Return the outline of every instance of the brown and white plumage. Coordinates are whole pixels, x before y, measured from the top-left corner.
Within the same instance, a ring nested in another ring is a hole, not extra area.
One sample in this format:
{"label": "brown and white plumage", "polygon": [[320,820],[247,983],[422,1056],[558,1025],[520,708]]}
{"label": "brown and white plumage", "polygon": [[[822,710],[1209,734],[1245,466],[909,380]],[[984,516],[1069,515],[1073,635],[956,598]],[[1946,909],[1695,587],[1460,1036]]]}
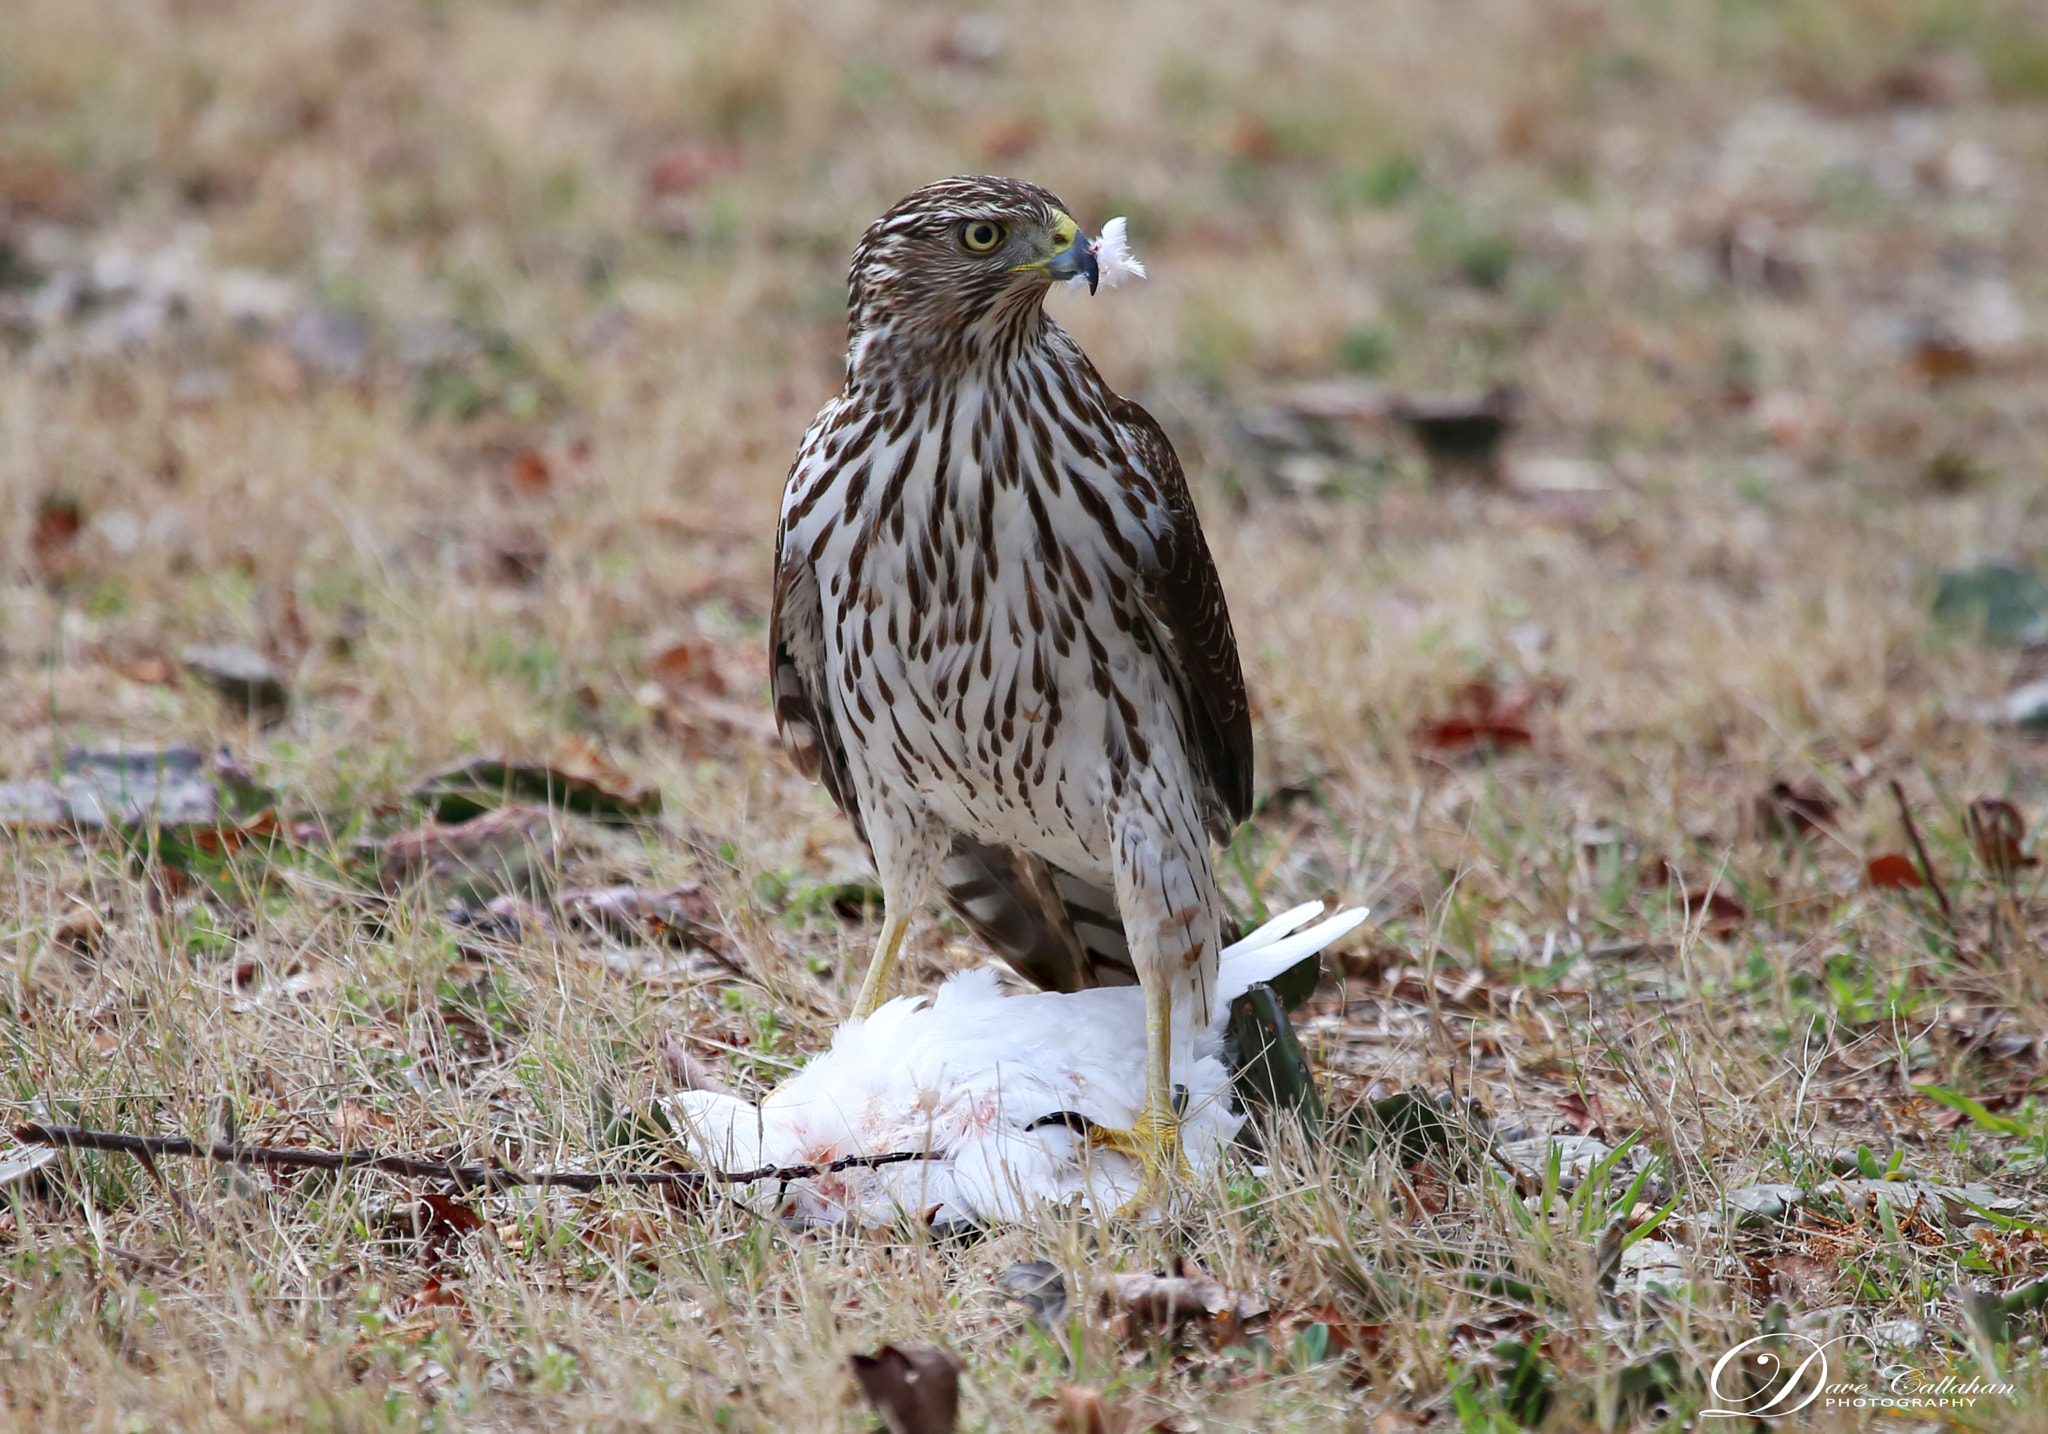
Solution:
{"label": "brown and white plumage", "polygon": [[968,924],[1025,975],[1055,991],[1138,981],[1154,1021],[1146,1140],[1171,1146],[1170,1070],[1188,1059],[1185,1037],[1206,1020],[1222,932],[1210,851],[1251,809],[1252,740],[1243,679],[1221,586],[1171,443],[1143,408],[1115,394],[1041,304],[1052,280],[1095,273],[1090,245],[1050,192],[1015,180],[962,177],[917,190],[870,226],[851,264],[848,384],[820,413],[797,454],[783,498],[771,638],[778,726],[799,768],[821,780],[870,845],[885,894],[885,927],[855,1014],[865,1016],[883,1000],[908,915],[937,887]]}

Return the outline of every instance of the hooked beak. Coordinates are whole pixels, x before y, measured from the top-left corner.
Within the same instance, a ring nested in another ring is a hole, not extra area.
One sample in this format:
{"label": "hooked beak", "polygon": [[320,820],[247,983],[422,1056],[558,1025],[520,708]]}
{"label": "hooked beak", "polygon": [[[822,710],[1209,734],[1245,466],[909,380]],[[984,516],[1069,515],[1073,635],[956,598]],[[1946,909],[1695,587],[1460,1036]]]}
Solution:
{"label": "hooked beak", "polygon": [[1055,281],[1086,277],[1091,296],[1097,291],[1099,280],[1099,268],[1093,244],[1087,236],[1077,230],[1071,242],[1046,263],[1045,272]]}
{"label": "hooked beak", "polygon": [[1063,212],[1055,211],[1056,221],[1051,232],[1052,252],[1045,258],[1018,266],[1019,269],[1042,272],[1055,281],[1064,281],[1083,276],[1088,282],[1091,295],[1096,292],[1099,282],[1099,268],[1093,244],[1072,218]]}

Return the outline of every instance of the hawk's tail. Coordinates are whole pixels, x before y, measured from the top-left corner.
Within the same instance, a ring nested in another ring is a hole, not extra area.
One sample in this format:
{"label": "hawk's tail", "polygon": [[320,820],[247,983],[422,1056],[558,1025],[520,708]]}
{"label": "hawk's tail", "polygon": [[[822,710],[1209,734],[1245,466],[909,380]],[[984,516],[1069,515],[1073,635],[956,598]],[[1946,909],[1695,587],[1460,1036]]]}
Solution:
{"label": "hawk's tail", "polygon": [[937,876],[945,902],[969,927],[1017,972],[1045,990],[1072,992],[1095,987],[1136,984],[1136,976],[1113,894],[1027,853],[957,834]]}

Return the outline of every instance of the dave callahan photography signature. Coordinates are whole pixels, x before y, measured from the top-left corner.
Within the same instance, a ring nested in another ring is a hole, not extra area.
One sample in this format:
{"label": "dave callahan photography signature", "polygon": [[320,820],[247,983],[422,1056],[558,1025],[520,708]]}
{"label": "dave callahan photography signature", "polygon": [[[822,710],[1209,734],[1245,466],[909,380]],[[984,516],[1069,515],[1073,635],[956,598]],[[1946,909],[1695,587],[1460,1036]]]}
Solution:
{"label": "dave callahan photography signature", "polygon": [[[1970,1408],[1989,1395],[2008,1398],[2014,1393],[2011,1383],[1933,1375],[1921,1370],[1900,1370],[1885,1385],[1833,1380],[1829,1364],[1828,1349],[1867,1336],[1852,1332],[1822,1342],[1798,1335],[1760,1335],[1732,1347],[1717,1360],[1708,1376],[1709,1407],[1699,1411],[1705,1417],[1777,1418],[1810,1409],[1858,1409],[1925,1410]],[[1775,1346],[1804,1347],[1808,1352],[1800,1363],[1791,1366]]]}

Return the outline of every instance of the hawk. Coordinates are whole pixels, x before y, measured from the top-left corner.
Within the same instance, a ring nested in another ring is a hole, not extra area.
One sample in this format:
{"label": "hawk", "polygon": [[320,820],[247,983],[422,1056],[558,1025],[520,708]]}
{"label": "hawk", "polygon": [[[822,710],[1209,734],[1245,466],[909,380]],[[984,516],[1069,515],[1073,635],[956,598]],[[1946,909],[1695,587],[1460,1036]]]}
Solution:
{"label": "hawk", "polygon": [[1246,692],[1224,593],[1172,444],[1148,412],[1111,390],[1073,339],[1042,310],[1053,281],[1098,278],[1097,250],[1053,193],[1015,179],[962,176],[917,189],[869,226],[850,263],[847,383],[810,426],[789,473],[781,507],[770,637],[777,728],[798,769],[822,782],[871,850],[884,895],[883,927],[852,1014],[867,1018],[887,999],[908,922],[933,891],[1025,977],[1058,992],[1137,982],[1146,1013],[1146,1100],[1135,1127],[1098,1138],[1140,1161],[1147,1195],[1183,1167],[1174,1086],[1209,1015],[1223,933],[1211,849],[1251,812],[1253,746]]}

